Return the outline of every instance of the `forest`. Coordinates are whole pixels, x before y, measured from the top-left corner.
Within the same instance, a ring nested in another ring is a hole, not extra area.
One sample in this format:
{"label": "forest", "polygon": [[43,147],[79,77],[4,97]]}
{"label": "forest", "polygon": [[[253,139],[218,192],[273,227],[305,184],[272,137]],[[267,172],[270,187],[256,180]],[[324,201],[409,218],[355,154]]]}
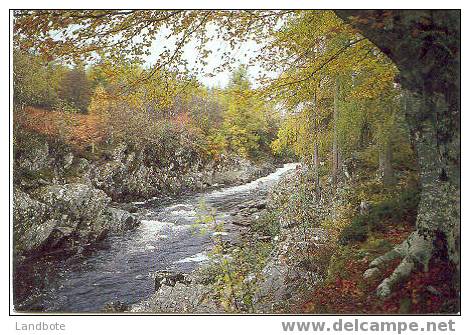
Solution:
{"label": "forest", "polygon": [[13,88],[13,299],[16,311],[145,313],[450,314],[460,313],[460,10],[17,10],[13,12],[12,74]]}

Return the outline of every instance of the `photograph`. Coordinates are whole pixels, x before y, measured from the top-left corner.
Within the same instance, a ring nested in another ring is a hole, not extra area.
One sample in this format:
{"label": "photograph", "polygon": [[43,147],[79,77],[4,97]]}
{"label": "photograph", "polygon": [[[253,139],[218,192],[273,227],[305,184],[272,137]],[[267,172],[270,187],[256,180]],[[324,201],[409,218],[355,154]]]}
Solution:
{"label": "photograph", "polygon": [[[415,328],[428,331],[455,331],[453,317],[461,314],[461,9],[55,9],[9,9],[10,145],[10,310],[13,315],[39,316],[30,328],[25,318],[16,319],[16,330],[41,330],[41,322],[61,322],[60,315],[122,316],[157,315],[329,315],[344,316],[431,315],[448,317]],[[313,322],[303,324],[275,321],[279,331],[317,331]],[[376,324],[356,324],[356,330],[385,330],[376,317]],[[331,331],[349,330],[341,320],[331,326]],[[406,330],[411,330],[420,318],[407,318]]]}

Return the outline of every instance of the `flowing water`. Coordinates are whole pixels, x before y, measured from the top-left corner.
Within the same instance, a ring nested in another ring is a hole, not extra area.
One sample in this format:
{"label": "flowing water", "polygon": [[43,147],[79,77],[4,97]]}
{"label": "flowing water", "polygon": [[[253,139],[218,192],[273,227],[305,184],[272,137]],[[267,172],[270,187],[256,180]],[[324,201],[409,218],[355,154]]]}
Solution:
{"label": "flowing water", "polygon": [[[296,164],[286,164],[273,173],[246,184],[164,201],[156,199],[135,203],[139,208],[138,215],[142,222],[137,229],[122,234],[109,236],[101,247],[90,254],[71,257],[64,260],[41,260],[29,265],[26,271],[22,271],[22,276],[15,278],[16,310],[39,310],[53,312],[97,312],[110,302],[117,301],[127,303],[134,303],[145,299],[153,293],[154,287],[153,273],[159,270],[167,270],[185,272],[192,271],[206,261],[212,244],[214,234],[223,235],[224,239],[233,241],[238,239],[242,228],[230,223],[230,213],[236,210],[238,205],[247,201],[266,197],[268,191],[284,173],[295,168]],[[223,223],[223,231],[216,231],[214,223],[197,223],[202,213],[206,213],[209,209],[215,210],[216,222]]]}

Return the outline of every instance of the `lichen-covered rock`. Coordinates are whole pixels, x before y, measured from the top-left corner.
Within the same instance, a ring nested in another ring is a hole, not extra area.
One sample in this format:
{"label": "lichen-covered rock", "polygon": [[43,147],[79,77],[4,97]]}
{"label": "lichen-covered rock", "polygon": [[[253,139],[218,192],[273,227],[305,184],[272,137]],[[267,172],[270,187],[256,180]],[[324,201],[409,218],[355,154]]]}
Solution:
{"label": "lichen-covered rock", "polygon": [[72,164],[74,157],[74,155],[70,152],[63,157],[63,167],[64,169],[68,169]]}
{"label": "lichen-covered rock", "polygon": [[122,142],[120,142],[112,149],[110,155],[112,159],[116,161],[123,162],[125,158],[125,154],[128,147],[126,143]]}
{"label": "lichen-covered rock", "polygon": [[[27,238],[27,231],[35,231],[47,217],[47,206],[40,202],[31,198],[27,193],[15,188],[13,196],[13,214],[14,236],[14,241],[15,251],[30,250],[32,245],[40,244],[38,241],[30,242]],[[39,235],[36,239],[40,239]]]}
{"label": "lichen-covered rock", "polygon": [[38,250],[44,247],[54,231],[58,225],[58,220],[51,219],[39,224],[34,224],[26,230],[25,234],[20,238],[21,247],[26,253],[33,251]]}
{"label": "lichen-covered rock", "polygon": [[187,285],[179,282],[172,286],[163,286],[153,295],[148,299],[139,303],[135,304],[131,307],[130,312],[139,313],[210,313],[222,313],[224,312],[223,308],[214,302],[211,298],[211,288],[202,284],[193,284]]}
{"label": "lichen-covered rock", "polygon": [[36,199],[32,198],[23,191],[15,190],[14,199],[15,249],[18,256],[25,257],[34,253],[51,252],[59,249],[65,251],[78,251],[91,246],[105,237],[111,232],[118,232],[135,228],[140,223],[136,217],[123,209],[108,207],[110,199],[103,191],[96,189],[89,185],[81,184],[66,184],[64,185],[49,185],[39,189],[35,193]]}
{"label": "lichen-covered rock", "polygon": [[35,193],[36,199],[32,198],[24,192],[17,190],[14,195],[15,249],[19,256],[25,256],[38,252],[49,252],[59,249],[66,250],[86,246],[103,238],[109,230],[110,221],[104,216],[103,212],[110,200],[103,191],[94,189],[87,185],[79,184],[67,184],[65,185],[49,185],[40,189]]}
{"label": "lichen-covered rock", "polygon": [[133,228],[137,227],[140,221],[133,215],[127,211],[117,208],[109,207],[106,208],[104,213],[108,218],[109,223],[111,231],[121,231],[135,229]]}
{"label": "lichen-covered rock", "polygon": [[109,203],[111,199],[102,191],[85,184],[67,184],[63,185],[51,185],[43,187],[36,192],[36,197],[37,199],[50,207],[54,213],[61,214],[66,213],[72,220],[89,221],[94,219],[102,213]]}
{"label": "lichen-covered rock", "polygon": [[27,150],[22,150],[21,155],[17,155],[17,166],[22,169],[28,171],[32,172],[40,170],[48,166],[50,157],[49,156],[49,146],[47,142],[43,141],[34,141],[30,139],[27,144],[28,146]]}
{"label": "lichen-covered rock", "polygon": [[108,190],[108,192],[117,192],[116,188],[119,187],[119,182],[125,174],[126,170],[125,166],[121,161],[109,161],[103,164],[95,164],[93,167],[93,173],[92,180],[95,186],[99,188],[104,188]]}

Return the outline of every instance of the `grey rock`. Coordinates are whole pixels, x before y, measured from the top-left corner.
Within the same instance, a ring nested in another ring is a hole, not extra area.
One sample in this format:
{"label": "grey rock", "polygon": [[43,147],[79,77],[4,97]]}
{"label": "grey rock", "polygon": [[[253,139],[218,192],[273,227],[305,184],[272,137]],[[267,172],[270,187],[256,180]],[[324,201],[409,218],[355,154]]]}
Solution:
{"label": "grey rock", "polygon": [[365,215],[369,213],[370,207],[370,205],[365,201],[361,201],[359,208],[359,211],[361,215]]}
{"label": "grey rock", "polygon": [[67,184],[63,185],[55,185],[45,186],[36,192],[37,198],[40,201],[51,207],[55,213],[60,214],[67,213],[71,219],[84,220],[90,220],[94,219],[101,214],[111,200],[102,190],[95,189],[88,185],[82,184]]}
{"label": "grey rock", "polygon": [[79,158],[77,161],[77,169],[82,172],[89,169],[90,165],[89,161],[87,159],[83,158]]}
{"label": "grey rock", "polygon": [[13,196],[13,214],[14,236],[14,244],[15,250],[21,253],[31,251],[34,245],[38,245],[41,238],[38,236],[35,241],[28,241],[27,236],[34,235],[34,231],[38,230],[41,231],[40,227],[42,223],[47,217],[46,211],[48,207],[44,204],[31,198],[27,193],[15,188]]}
{"label": "grey rock", "polygon": [[34,172],[42,169],[49,166],[49,145],[45,142],[31,141],[31,143],[28,143],[29,147],[17,160],[18,166],[20,168],[27,171]]}
{"label": "grey rock", "polygon": [[105,208],[105,215],[109,216],[110,226],[111,231],[121,231],[134,229],[140,222],[135,216],[128,212],[124,210],[116,208],[110,207]]}
{"label": "grey rock", "polygon": [[121,142],[115,146],[111,152],[111,157],[112,159],[120,162],[124,161],[125,155],[125,153],[127,149],[127,144],[123,142]]}
{"label": "grey rock", "polygon": [[22,239],[23,245],[23,251],[30,252],[42,248],[51,235],[59,224],[59,220],[52,219],[44,222],[44,223],[32,225],[26,232]]}
{"label": "grey rock", "polygon": [[26,255],[35,251],[51,252],[58,248],[78,251],[84,247],[88,247],[101,240],[110,232],[117,232],[132,229],[138,225],[139,221],[135,216],[124,210],[107,206],[111,200],[103,191],[96,189],[89,185],[81,184],[67,184],[63,185],[49,185],[41,188],[35,192],[36,199],[32,198],[23,191],[16,190],[14,194],[15,251],[20,255]]}
{"label": "grey rock", "polygon": [[130,312],[138,312],[143,313],[147,312],[156,313],[223,313],[224,311],[211,297],[211,288],[202,284],[195,284],[187,285],[179,282],[172,286],[163,286],[147,300],[134,305],[130,308]]}
{"label": "grey rock", "polygon": [[72,164],[74,157],[74,155],[70,152],[63,157],[63,169],[68,169]]}
{"label": "grey rock", "polygon": [[160,271],[155,274],[155,291],[158,291],[163,285],[174,287],[177,283],[181,283],[187,285],[191,283],[191,279],[188,274],[180,273],[175,273],[168,271]]}

